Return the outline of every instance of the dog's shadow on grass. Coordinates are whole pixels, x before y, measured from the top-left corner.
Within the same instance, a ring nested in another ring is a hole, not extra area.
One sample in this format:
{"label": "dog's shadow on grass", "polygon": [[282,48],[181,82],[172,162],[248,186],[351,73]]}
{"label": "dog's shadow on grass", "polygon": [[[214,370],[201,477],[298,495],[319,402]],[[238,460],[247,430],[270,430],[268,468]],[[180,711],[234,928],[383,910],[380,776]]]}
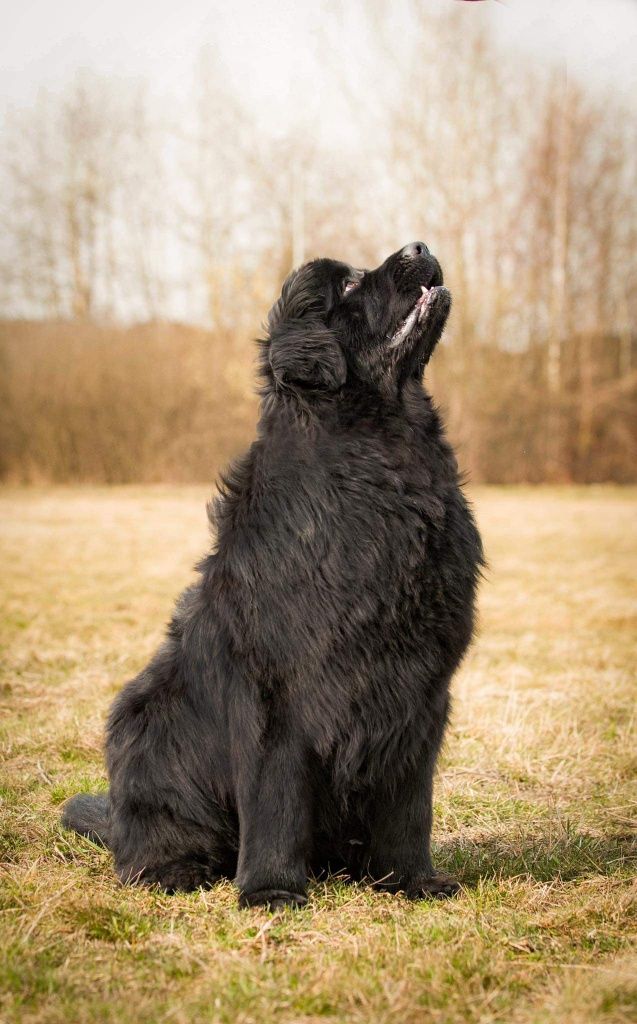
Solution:
{"label": "dog's shadow on grass", "polygon": [[637,867],[637,833],[627,831],[616,831],[604,834],[576,830],[566,825],[556,830],[548,829],[510,835],[502,834],[477,838],[463,838],[444,840],[434,845],[433,858],[437,868],[454,876],[466,887],[474,888],[480,880],[504,878],[529,877],[539,882],[568,881],[592,875],[611,875]]}

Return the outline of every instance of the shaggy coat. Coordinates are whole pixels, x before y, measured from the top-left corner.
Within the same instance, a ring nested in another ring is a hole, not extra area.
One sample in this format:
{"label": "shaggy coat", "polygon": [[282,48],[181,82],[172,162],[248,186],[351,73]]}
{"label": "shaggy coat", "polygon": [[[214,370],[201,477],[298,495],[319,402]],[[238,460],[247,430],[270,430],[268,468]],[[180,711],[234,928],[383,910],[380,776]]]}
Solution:
{"label": "shaggy coat", "polygon": [[226,475],[209,513],[216,538],[213,551],[198,565],[199,580],[180,597],[164,642],[149,664],[118,696],[109,716],[106,747],[110,789],[107,796],[78,795],[65,806],[63,824],[109,846],[121,881],[158,884],[169,891],[213,884],[220,877],[235,878],[242,905],[303,905],[309,873],[338,870],[413,897],[451,894],[458,885],[435,872],[430,857],[433,773],[448,714],[450,680],[469,643],[474,623],[474,600],[482,559],[481,540],[459,485],[457,465],[437,412],[422,385],[423,370],[444,328],[451,302],[439,265],[422,242],[397,251],[378,270],[362,272],[335,260],[315,260],[291,274],[270,314],[266,339],[261,344],[262,405],[257,439]]}

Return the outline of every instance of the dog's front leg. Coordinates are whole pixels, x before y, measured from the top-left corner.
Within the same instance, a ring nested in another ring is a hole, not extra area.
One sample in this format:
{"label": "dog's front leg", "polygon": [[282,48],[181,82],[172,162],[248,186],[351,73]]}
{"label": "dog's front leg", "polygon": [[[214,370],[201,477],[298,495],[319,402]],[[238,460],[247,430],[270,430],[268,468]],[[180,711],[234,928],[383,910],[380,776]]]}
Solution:
{"label": "dog's front leg", "polygon": [[244,907],[262,905],[275,909],[284,906],[301,906],[306,903],[307,871],[311,832],[311,788],[308,777],[307,759],[300,738],[289,728],[278,721],[262,740],[258,754],[248,757],[240,767],[238,783],[238,805],[240,832],[240,845],[236,883],[240,891],[240,905]]}
{"label": "dog's front leg", "polygon": [[401,892],[414,899],[430,896],[437,897],[451,896],[458,891],[459,885],[452,877],[436,872],[432,865],[430,849],[433,779],[437,748],[436,744],[423,752],[418,765],[404,774],[398,783],[379,786],[370,816],[371,831],[368,870],[375,887],[388,891]]}

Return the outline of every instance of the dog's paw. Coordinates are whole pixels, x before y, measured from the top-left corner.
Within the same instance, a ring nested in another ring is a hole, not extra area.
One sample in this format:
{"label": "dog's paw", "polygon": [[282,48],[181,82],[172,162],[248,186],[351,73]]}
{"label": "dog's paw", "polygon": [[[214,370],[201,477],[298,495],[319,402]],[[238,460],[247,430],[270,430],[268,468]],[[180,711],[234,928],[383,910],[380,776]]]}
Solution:
{"label": "dog's paw", "polygon": [[209,888],[219,881],[221,876],[212,864],[195,859],[183,858],[151,868],[145,868],[140,873],[128,872],[125,877],[124,872],[119,872],[121,880],[126,884],[137,884],[151,887],[156,886],[170,894],[178,892],[190,892],[200,888]]}
{"label": "dog's paw", "polygon": [[307,897],[303,894],[283,890],[271,889],[264,889],[249,893],[241,892],[239,899],[239,907],[244,908],[261,906],[273,911],[289,907],[295,909],[302,907],[307,903]]}
{"label": "dog's paw", "polygon": [[443,873],[437,873],[429,877],[419,880],[414,886],[410,886],[405,889],[405,895],[411,899],[443,899],[455,896],[460,890],[460,884],[452,877]]}
{"label": "dog's paw", "polygon": [[452,897],[460,891],[460,885],[455,879],[448,875],[441,873],[435,873],[429,876],[419,875],[409,879],[403,876],[400,880],[394,881],[389,877],[373,884],[376,889],[397,894],[401,894],[411,900],[419,900],[432,898],[441,899]]}

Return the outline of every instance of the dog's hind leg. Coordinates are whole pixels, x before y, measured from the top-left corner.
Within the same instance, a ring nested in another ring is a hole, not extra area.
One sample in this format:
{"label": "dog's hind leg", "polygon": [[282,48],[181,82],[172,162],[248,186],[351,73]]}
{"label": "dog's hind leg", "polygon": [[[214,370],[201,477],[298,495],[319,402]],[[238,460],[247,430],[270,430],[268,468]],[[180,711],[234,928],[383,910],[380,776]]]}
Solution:
{"label": "dog's hind leg", "polygon": [[137,870],[133,867],[118,871],[121,881],[126,884],[151,886],[155,885],[170,894],[180,891],[189,892],[201,888],[209,888],[224,877],[214,860],[203,855],[193,853],[158,865],[144,866]]}
{"label": "dog's hind leg", "polygon": [[124,884],[156,885],[168,892],[191,891],[201,887],[209,887],[224,877],[233,878],[236,868],[236,827],[226,812],[219,808],[218,814],[211,815],[205,825],[181,818],[167,809],[158,807],[133,810],[129,807],[118,814],[113,826],[113,845],[117,875]]}

